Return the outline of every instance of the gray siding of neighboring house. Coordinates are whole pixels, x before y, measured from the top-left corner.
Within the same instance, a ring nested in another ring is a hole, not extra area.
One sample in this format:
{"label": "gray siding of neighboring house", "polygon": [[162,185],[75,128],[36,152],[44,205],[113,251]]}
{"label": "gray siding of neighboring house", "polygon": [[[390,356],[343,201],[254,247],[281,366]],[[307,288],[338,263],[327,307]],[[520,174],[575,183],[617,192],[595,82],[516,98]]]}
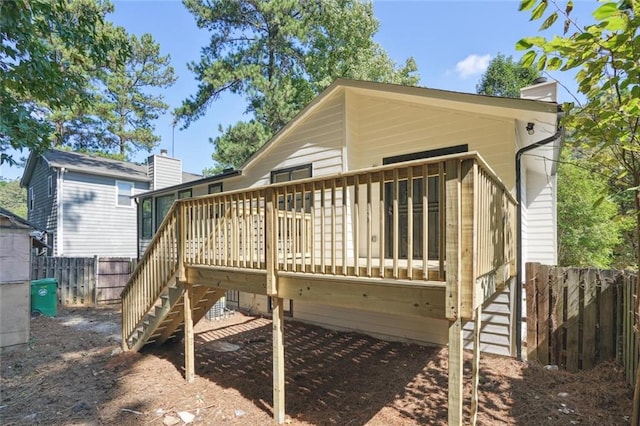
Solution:
{"label": "gray siding of neighboring house", "polygon": [[149,167],[149,176],[153,177],[152,185],[150,189],[155,190],[171,186],[182,183],[182,167],[181,160],[161,155],[154,155],[149,157],[148,161]]}
{"label": "gray siding of neighboring house", "polygon": [[134,194],[148,190],[148,182],[137,182],[123,178],[118,179],[111,177],[97,176],[74,172],[68,172],[64,174],[63,193],[63,256],[116,256],[135,257],[137,253],[136,246],[136,212],[135,203],[130,207],[116,206],[117,193],[116,181],[126,181],[134,183]]}
{"label": "gray siding of neighboring house", "polygon": [[[27,189],[28,221],[37,226],[45,230],[54,237],[48,241],[54,249],[57,235],[57,171],[47,166],[46,161],[39,157],[35,166]],[[34,200],[34,208],[30,209],[31,188],[33,188]],[[49,197],[48,180],[51,176],[52,186],[51,194]]]}

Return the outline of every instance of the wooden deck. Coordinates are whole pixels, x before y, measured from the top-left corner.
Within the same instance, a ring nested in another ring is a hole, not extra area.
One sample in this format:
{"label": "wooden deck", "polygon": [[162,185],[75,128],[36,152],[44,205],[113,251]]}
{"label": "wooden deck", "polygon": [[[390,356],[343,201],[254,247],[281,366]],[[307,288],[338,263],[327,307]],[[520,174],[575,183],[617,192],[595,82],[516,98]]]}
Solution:
{"label": "wooden deck", "polygon": [[449,424],[462,423],[462,322],[475,318],[478,330],[481,305],[516,273],[516,202],[477,153],[470,153],[390,165],[364,170],[176,201],[157,232],[122,294],[123,320],[123,348],[136,350],[150,341],[164,342],[179,330],[184,330],[186,378],[193,378],[193,326],[227,289],[266,295],[273,297],[274,351],[274,420],[284,423],[283,300],[290,299],[420,317],[449,319],[450,374],[449,379]]}

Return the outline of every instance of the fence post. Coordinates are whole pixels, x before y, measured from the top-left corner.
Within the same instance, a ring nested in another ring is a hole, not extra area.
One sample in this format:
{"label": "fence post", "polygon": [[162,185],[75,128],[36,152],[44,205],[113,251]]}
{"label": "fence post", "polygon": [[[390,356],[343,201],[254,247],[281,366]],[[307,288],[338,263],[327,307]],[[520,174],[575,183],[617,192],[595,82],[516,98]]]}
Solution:
{"label": "fence post", "polygon": [[93,283],[92,288],[94,304],[95,307],[98,307],[98,299],[99,277],[99,270],[100,268],[99,257],[100,256],[96,255],[93,260],[93,270],[92,279]]}

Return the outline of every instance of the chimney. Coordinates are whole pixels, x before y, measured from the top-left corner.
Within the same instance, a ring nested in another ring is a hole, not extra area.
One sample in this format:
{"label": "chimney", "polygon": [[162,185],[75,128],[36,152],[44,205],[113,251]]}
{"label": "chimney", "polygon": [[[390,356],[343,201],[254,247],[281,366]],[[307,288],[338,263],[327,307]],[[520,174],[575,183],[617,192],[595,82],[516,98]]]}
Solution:
{"label": "chimney", "polygon": [[151,190],[155,190],[175,185],[182,183],[182,163],[180,159],[169,157],[167,149],[161,149],[159,154],[150,155],[147,160],[148,170],[148,176],[152,179]]}
{"label": "chimney", "polygon": [[534,80],[532,85],[520,89],[520,97],[523,99],[528,99],[549,102],[557,102],[557,82],[554,80],[549,82],[546,77],[539,77]]}

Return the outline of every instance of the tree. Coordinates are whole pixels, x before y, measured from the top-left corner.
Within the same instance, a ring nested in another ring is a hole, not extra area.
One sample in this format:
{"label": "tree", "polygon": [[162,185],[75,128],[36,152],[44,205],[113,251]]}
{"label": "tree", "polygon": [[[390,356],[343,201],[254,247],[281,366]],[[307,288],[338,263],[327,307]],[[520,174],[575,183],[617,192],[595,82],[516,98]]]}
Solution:
{"label": "tree", "polygon": [[134,34],[129,37],[131,53],[124,64],[108,69],[103,77],[104,93],[99,98],[95,111],[105,131],[104,137],[108,147],[115,147],[120,154],[124,155],[129,151],[143,149],[149,151],[156,145],[160,138],[153,133],[154,129],[153,121],[167,110],[168,106],[163,100],[162,95],[153,95],[147,92],[151,88],[167,88],[176,82],[174,70],[170,65],[170,56],[160,56],[160,48],[150,34],[143,34],[139,40]]}
{"label": "tree", "polygon": [[[60,109],[74,104],[87,105],[90,101],[90,96],[86,90],[88,79],[86,72],[78,72],[78,68],[110,61],[118,64],[126,54],[126,45],[119,39],[98,30],[104,19],[105,13],[113,9],[108,2],[91,0],[16,0],[0,2],[0,163],[15,164],[15,160],[7,151],[11,148],[19,150],[26,148],[38,151],[46,150],[51,145],[51,134],[56,130],[47,117],[42,105]],[[65,51],[64,58],[56,44]]]}
{"label": "tree", "polygon": [[411,84],[417,83],[415,62],[410,58],[403,67],[397,67],[372,39],[378,27],[371,4],[352,0],[330,0],[322,2],[302,2],[287,0],[256,2],[249,0],[184,0],[184,4],[195,17],[199,27],[208,29],[212,34],[210,44],[203,48],[200,62],[188,65],[200,83],[196,94],[185,100],[176,113],[186,127],[204,114],[208,107],[226,92],[243,95],[247,101],[247,112],[251,117],[248,122],[241,122],[222,130],[222,135],[211,142],[217,147],[212,157],[218,162],[218,169],[240,165],[321,91],[338,77],[346,77]]}
{"label": "tree", "polygon": [[496,57],[491,60],[487,69],[483,74],[479,82],[476,86],[476,93],[486,95],[504,97],[519,98],[521,88],[532,84],[535,79],[540,75],[537,69],[532,66],[523,66],[521,63],[513,61],[512,56],[506,57],[500,53]]}
{"label": "tree", "polygon": [[10,211],[15,214],[27,220],[27,194],[26,189],[21,187],[19,179],[10,181],[6,180],[0,180],[0,207]]}
{"label": "tree", "polygon": [[[640,263],[640,127],[640,0],[623,0],[616,2],[600,3],[593,14],[596,23],[582,27],[578,26],[572,18],[573,2],[569,0],[562,9],[554,0],[554,9],[547,14],[548,0],[522,0],[520,10],[531,11],[531,20],[544,19],[540,29],[545,30],[554,26],[559,16],[563,17],[563,36],[556,36],[549,40],[541,36],[525,38],[519,41],[515,47],[527,51],[523,57],[523,65],[530,65],[536,62],[538,69],[565,70],[579,68],[576,77],[579,92],[587,98],[585,103],[572,111],[569,104],[564,108],[569,112],[565,121],[569,127],[574,128],[581,142],[594,159],[614,172],[613,179],[626,185],[626,190],[634,194],[636,268]],[[636,380],[632,424],[640,424],[640,368]]]}
{"label": "tree", "polygon": [[564,266],[609,268],[614,261],[615,250],[622,242],[622,237],[628,221],[619,214],[618,205],[608,196],[602,196],[608,193],[610,188],[606,179],[594,170],[587,161],[574,158],[565,150],[562,155],[558,170],[558,188],[557,193],[558,213],[558,264]]}

